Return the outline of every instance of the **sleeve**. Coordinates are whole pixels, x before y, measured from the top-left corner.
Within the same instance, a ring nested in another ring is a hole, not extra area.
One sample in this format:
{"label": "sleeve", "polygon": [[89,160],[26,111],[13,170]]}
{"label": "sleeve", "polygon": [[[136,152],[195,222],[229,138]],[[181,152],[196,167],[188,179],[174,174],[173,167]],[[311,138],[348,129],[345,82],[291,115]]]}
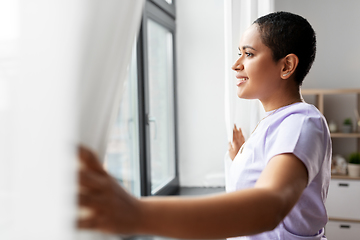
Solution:
{"label": "sleeve", "polygon": [[327,147],[327,141],[325,138],[325,130],[324,121],[320,116],[312,117],[300,114],[292,114],[294,115],[287,116],[278,126],[273,132],[272,136],[266,140],[267,160],[268,161],[275,156],[284,153],[292,153],[304,163],[308,171],[308,185],[311,183],[320,170],[323,163]]}

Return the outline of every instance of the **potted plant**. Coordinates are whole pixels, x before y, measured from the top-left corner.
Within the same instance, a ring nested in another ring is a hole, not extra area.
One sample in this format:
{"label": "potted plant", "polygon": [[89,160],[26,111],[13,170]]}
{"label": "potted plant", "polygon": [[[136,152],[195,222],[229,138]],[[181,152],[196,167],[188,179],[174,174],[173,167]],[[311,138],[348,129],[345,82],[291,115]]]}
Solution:
{"label": "potted plant", "polygon": [[345,133],[350,133],[352,130],[352,122],[351,118],[346,118],[343,122],[342,128],[342,132]]}
{"label": "potted plant", "polygon": [[355,152],[351,154],[350,154],[349,158],[348,169],[348,173],[350,177],[360,177],[360,154],[359,152]]}

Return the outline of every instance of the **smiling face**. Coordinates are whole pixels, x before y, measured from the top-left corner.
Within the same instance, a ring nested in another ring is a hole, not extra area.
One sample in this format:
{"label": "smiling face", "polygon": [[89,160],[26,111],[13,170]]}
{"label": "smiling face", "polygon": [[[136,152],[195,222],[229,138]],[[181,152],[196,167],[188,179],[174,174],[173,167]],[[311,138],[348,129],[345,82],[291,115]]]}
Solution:
{"label": "smiling face", "polygon": [[256,24],[254,24],[249,28],[247,29],[240,40],[239,51],[239,58],[231,68],[236,72],[237,84],[237,94],[239,98],[252,99],[258,99],[261,101],[266,101],[275,96],[278,90],[281,89],[282,80],[281,75],[283,67],[283,61],[274,62],[271,49],[263,44]]}

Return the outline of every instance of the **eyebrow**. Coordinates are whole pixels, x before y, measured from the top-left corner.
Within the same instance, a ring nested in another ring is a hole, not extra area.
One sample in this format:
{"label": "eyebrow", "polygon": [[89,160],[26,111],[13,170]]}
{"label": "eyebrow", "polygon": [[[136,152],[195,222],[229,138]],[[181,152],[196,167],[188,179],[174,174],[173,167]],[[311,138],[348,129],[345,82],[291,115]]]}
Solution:
{"label": "eyebrow", "polygon": [[[248,45],[246,45],[241,48],[244,50],[248,48],[253,49],[251,50],[258,51],[256,49]],[[238,48],[239,50],[241,49],[239,48]]]}

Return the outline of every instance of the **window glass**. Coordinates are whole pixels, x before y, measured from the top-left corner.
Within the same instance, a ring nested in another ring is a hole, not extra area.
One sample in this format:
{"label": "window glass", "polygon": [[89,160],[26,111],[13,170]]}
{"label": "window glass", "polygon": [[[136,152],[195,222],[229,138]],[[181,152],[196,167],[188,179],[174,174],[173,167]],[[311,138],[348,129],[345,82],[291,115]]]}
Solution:
{"label": "window glass", "polygon": [[175,165],[175,148],[174,105],[174,92],[173,39],[173,33],[166,28],[152,20],[148,19],[147,23],[148,31],[148,46],[149,82],[149,114],[148,119],[150,130],[151,181],[151,193],[154,194],[159,190],[166,185],[176,177]]}
{"label": "window glass", "polygon": [[112,176],[129,191],[136,196],[141,196],[140,183],[139,154],[139,130],[138,101],[137,78],[136,49],[136,44],[134,44],[132,59],[128,69],[128,75],[124,83],[121,102],[117,117],[111,131],[105,161],[105,167]]}

